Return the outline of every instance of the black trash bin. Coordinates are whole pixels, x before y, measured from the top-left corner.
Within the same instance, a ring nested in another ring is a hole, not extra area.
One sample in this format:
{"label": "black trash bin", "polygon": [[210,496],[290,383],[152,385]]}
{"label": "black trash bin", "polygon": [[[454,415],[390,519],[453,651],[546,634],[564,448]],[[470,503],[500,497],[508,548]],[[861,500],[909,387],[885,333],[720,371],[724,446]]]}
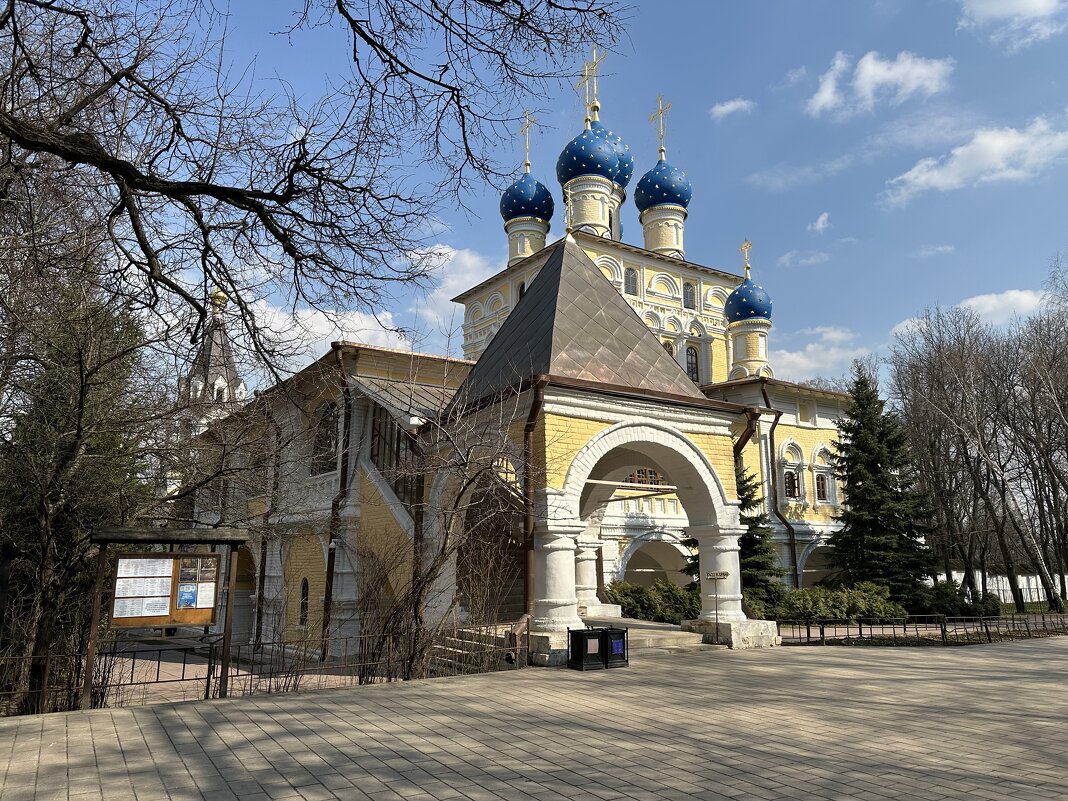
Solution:
{"label": "black trash bin", "polygon": [[606,665],[603,654],[604,648],[604,629],[596,628],[588,628],[584,629],[568,629],[569,653],[567,667],[578,670],[595,670],[604,669]]}
{"label": "black trash bin", "polygon": [[605,668],[612,668],[625,667],[629,665],[628,648],[628,630],[624,628],[608,627],[604,629],[602,651]]}

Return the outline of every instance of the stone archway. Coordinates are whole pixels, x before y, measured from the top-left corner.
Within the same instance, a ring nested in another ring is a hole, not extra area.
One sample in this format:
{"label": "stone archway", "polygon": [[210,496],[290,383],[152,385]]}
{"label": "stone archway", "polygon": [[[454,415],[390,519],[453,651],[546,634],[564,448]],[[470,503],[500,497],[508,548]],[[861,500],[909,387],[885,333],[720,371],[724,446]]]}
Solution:
{"label": "stone archway", "polygon": [[[590,516],[613,495],[616,488],[612,483],[593,483],[630,466],[651,466],[668,479],[691,521],[686,533],[698,540],[700,553],[702,610],[698,622],[718,626],[744,622],[739,577],[738,546],[739,527],[737,502],[730,500],[713,466],[698,446],[683,433],[663,424],[625,422],[609,427],[592,438],[575,456],[568,468],[563,489],[542,492],[542,518],[548,522],[536,535],[535,548],[539,569],[536,575],[534,628],[540,631],[561,631],[580,622],[576,612],[574,574],[576,541]],[[714,582],[704,578],[709,574],[727,574]],[[730,631],[721,637],[730,641]]]}
{"label": "stone archway", "polygon": [[834,570],[829,561],[831,549],[826,538],[818,538],[807,544],[798,558],[798,571],[801,575],[801,588],[809,588],[832,575]]}

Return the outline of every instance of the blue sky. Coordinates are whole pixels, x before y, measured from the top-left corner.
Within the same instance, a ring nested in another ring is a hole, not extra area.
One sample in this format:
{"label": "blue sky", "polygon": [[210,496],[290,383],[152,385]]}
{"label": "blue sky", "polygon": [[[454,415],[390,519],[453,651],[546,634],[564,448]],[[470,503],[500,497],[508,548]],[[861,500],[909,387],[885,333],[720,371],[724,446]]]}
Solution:
{"label": "blue sky", "polygon": [[[842,374],[853,357],[886,347],[894,327],[929,306],[966,303],[997,324],[1037,307],[1050,259],[1068,245],[1068,0],[773,0],[736,3],[677,0],[637,3],[624,40],[608,55],[600,85],[603,120],[630,144],[637,164],[634,181],[656,162],[656,131],[648,119],[660,93],[673,103],[667,119],[668,158],[687,172],[695,189],[686,234],[687,256],[697,262],[738,272],[742,238],[752,239],[754,272],[776,301],[771,356],[779,377],[795,379]],[[429,294],[398,297],[386,320],[426,331],[417,348],[441,352],[449,347],[440,331],[449,327],[447,298],[505,266],[506,247],[494,188],[469,198],[470,213],[443,214],[437,241],[445,257],[437,285]],[[236,55],[258,53],[259,73],[278,72],[301,91],[312,91],[325,74],[345,71],[346,42],[339,31],[321,31],[289,40],[265,35],[280,26],[269,15],[252,22],[234,13],[230,39]],[[582,126],[582,104],[575,90],[563,85],[555,96],[531,104],[541,123],[532,140],[533,173],[551,189],[559,204],[552,237],[562,232],[555,160],[562,147]],[[366,318],[352,316],[347,336],[393,344],[393,335],[365,329]],[[637,214],[630,197],[623,217],[625,241],[641,244]],[[517,135],[514,150],[500,155],[519,164],[523,152]]]}

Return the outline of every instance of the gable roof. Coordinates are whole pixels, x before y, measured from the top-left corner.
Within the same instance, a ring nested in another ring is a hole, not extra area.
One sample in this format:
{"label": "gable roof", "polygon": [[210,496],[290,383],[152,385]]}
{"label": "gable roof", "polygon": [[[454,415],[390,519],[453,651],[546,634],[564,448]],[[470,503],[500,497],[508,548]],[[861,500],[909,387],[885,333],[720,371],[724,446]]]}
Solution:
{"label": "gable roof", "polygon": [[660,395],[671,395],[705,402],[705,397],[642,320],[570,236],[552,245],[544,265],[477,361],[448,408],[450,412],[460,403],[468,404],[495,396],[535,376],[559,377]]}

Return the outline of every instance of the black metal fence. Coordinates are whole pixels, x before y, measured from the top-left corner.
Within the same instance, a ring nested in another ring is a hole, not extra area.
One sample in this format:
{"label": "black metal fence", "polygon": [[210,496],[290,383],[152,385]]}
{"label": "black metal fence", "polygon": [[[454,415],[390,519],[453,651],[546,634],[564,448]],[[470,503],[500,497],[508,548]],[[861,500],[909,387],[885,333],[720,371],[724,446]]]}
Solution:
{"label": "black metal fence", "polygon": [[1033,614],[992,617],[949,617],[937,615],[882,619],[837,620],[830,619],[778,621],[778,630],[784,645],[870,645],[943,646],[976,644],[1061,635],[1068,635],[1068,614]]}
{"label": "black metal fence", "polygon": [[[524,623],[450,628],[436,632],[430,639],[415,643],[408,637],[368,635],[330,638],[325,647],[322,639],[232,645],[227,695],[251,695],[517,669],[529,664],[529,634]],[[93,707],[116,707],[220,697],[221,645],[219,636],[155,642],[120,640],[103,644],[97,654],[93,682]],[[49,656],[44,687],[30,694],[25,684],[31,657],[0,657],[0,716],[36,711],[48,712],[78,709],[85,654]]]}

